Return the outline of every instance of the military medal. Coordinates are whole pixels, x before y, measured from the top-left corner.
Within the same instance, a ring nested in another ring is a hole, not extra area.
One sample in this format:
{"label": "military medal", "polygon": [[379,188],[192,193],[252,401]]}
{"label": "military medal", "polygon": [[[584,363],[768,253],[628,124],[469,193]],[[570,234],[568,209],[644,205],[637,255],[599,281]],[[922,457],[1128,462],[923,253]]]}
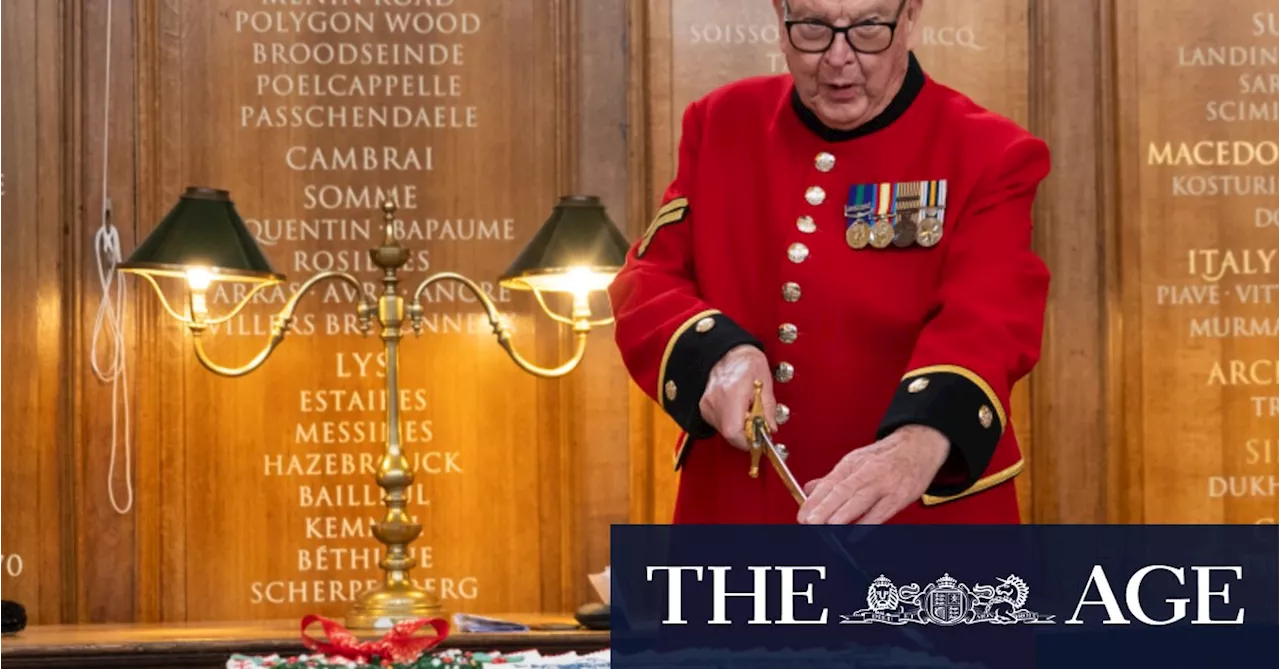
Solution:
{"label": "military medal", "polygon": [[935,246],[941,239],[943,235],[943,221],[946,199],[946,179],[922,182],[922,206],[917,215],[916,242],[925,247]]}
{"label": "military medal", "polygon": [[877,184],[876,215],[876,222],[871,226],[870,242],[872,246],[878,249],[886,248],[892,241],[894,234],[894,226],[892,222],[896,215],[897,184],[889,183]]}
{"label": "military medal", "polygon": [[847,227],[846,236],[846,241],[851,248],[857,249],[861,249],[866,247],[870,241],[871,231],[869,226],[862,222],[856,222]]}
{"label": "military medal", "polygon": [[872,246],[878,249],[886,248],[892,241],[894,234],[894,228],[885,220],[879,220],[871,227],[870,241]]}
{"label": "military medal", "polygon": [[922,182],[913,181],[898,185],[897,205],[898,216],[892,240],[894,246],[900,248],[907,248],[916,242],[917,227],[915,215],[920,206]]}
{"label": "military medal", "polygon": [[845,206],[846,226],[846,242],[852,249],[861,249],[866,247],[870,241],[871,233],[871,228],[863,219],[869,216],[873,210],[871,199],[874,194],[873,186],[862,184],[849,187],[849,203]]}
{"label": "military medal", "polygon": [[905,248],[910,246],[916,242],[917,232],[917,225],[914,216],[904,216],[899,218],[893,238],[893,245],[899,248]]}

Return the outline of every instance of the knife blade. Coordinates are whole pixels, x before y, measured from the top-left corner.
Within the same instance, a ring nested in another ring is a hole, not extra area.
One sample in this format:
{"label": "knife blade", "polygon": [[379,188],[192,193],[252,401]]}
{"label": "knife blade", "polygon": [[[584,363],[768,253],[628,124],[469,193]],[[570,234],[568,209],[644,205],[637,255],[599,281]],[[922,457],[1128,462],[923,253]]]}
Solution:
{"label": "knife blade", "polygon": [[798,504],[803,506],[807,496],[785,462],[786,456],[773,441],[763,407],[763,382],[757,379],[754,383],[754,395],[752,404],[747,414],[744,427],[746,439],[750,448],[751,462],[749,473],[752,478],[759,478],[759,463],[762,455],[766,458]]}
{"label": "knife blade", "polygon": [[[754,383],[754,395],[752,404],[744,422],[745,435],[750,448],[751,462],[749,474],[752,478],[759,478],[759,462],[762,455],[768,460],[799,506],[803,505],[808,497],[786,464],[784,456],[773,441],[763,409],[763,382],[757,379]],[[839,539],[833,535],[834,528],[819,530],[823,540],[862,579],[870,584],[870,578]],[[933,650],[933,644],[918,631],[902,627],[896,627],[902,634],[924,649]]]}

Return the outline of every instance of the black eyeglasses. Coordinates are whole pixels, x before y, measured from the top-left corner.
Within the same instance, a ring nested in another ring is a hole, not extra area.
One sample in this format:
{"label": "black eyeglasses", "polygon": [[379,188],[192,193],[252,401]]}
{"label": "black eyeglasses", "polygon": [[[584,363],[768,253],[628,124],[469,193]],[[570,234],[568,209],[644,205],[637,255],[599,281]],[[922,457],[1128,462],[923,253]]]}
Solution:
{"label": "black eyeglasses", "polygon": [[[853,51],[865,54],[876,54],[887,50],[892,44],[901,14],[905,8],[906,0],[902,0],[892,21],[867,21],[843,27],[838,27],[816,18],[795,20],[787,18],[784,22],[790,43],[796,50],[806,53],[823,53],[831,47],[837,34],[842,34]],[[789,2],[784,2],[784,14],[790,16]]]}

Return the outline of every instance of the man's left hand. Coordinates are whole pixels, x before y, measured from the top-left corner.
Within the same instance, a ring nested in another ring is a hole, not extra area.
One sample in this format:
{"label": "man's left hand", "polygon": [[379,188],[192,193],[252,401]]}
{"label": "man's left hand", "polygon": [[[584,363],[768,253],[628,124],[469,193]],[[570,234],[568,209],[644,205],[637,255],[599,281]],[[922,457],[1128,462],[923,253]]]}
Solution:
{"label": "man's left hand", "polygon": [[801,524],[881,524],[921,497],[947,459],[950,448],[949,440],[937,430],[923,426],[912,425],[902,427],[876,443],[850,452],[824,477],[810,482],[804,486],[808,499],[799,510],[797,518]]}

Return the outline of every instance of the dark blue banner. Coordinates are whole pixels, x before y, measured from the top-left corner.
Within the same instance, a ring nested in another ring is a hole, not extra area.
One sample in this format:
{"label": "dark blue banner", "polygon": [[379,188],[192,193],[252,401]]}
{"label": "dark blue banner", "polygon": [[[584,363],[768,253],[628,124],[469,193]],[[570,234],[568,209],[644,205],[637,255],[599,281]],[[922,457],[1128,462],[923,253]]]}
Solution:
{"label": "dark blue banner", "polygon": [[1276,526],[616,526],[611,531],[612,662],[614,667],[889,667],[1086,668],[1280,666],[1280,589]]}

